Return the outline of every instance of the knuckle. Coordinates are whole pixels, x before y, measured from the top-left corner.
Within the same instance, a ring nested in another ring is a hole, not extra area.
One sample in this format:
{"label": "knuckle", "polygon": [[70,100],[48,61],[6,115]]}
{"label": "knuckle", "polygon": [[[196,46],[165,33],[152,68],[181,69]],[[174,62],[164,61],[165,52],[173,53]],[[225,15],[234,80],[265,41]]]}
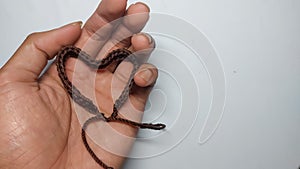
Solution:
{"label": "knuckle", "polygon": [[33,39],[34,39],[40,34],[37,32],[32,32],[34,33],[30,33],[26,38],[26,41],[33,41]]}
{"label": "knuckle", "polygon": [[140,14],[130,15],[128,16],[130,17],[125,17],[124,20],[124,25],[133,32],[138,33],[144,26],[149,19],[149,14],[147,13],[138,13]]}
{"label": "knuckle", "polygon": [[107,23],[103,26],[101,26],[101,23],[95,22],[88,22],[84,30],[85,30],[89,37],[94,40],[99,41],[107,41],[110,36],[110,32],[112,28],[113,30],[113,25],[112,25],[109,23]]}
{"label": "knuckle", "polygon": [[[102,16],[107,20],[113,20],[111,19],[112,17],[113,16],[120,16],[120,11],[115,9],[117,8],[114,6],[108,6],[106,7],[104,12],[99,15]],[[123,8],[125,7],[120,7]]]}
{"label": "knuckle", "polygon": [[27,47],[34,48],[37,46],[35,45],[39,43],[37,41],[39,40],[38,36],[39,37],[41,33],[37,32],[35,32],[30,34],[26,37],[26,38],[23,43],[23,45]]}

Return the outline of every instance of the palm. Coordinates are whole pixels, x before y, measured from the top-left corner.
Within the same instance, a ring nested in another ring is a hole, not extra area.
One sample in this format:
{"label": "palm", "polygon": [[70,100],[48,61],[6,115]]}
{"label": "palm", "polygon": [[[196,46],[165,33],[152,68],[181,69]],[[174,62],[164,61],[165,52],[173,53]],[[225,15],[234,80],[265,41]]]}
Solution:
{"label": "palm", "polygon": [[[0,82],[0,107],[4,110],[1,110],[0,129],[0,145],[1,149],[0,154],[0,167],[9,168],[98,168],[99,166],[95,163],[86,150],[81,140],[81,126],[78,120],[73,103],[63,87],[57,75],[56,66],[52,65],[45,75],[37,81],[17,81],[10,80]],[[100,86],[95,88],[96,100],[98,106],[103,112],[110,113],[112,109],[113,101],[113,97],[111,94],[111,85],[114,78],[114,74],[107,70],[98,72],[94,83]],[[139,111],[143,110],[146,99],[148,94],[148,90],[142,89],[137,89],[136,92],[131,94],[130,98],[131,102],[135,109]],[[97,149],[96,152],[103,161],[110,161],[114,167],[119,167],[124,159],[101,149],[93,144],[92,146]],[[124,134],[134,136],[136,129],[120,124],[115,123],[111,126]],[[74,72],[75,60],[71,60],[67,65],[68,75],[70,78]],[[121,76],[114,82],[118,86],[125,82]],[[3,79],[13,79],[13,77],[6,78],[11,75],[4,74],[5,70],[0,70],[0,76],[2,72]],[[139,120],[142,115],[135,111],[134,120]],[[87,32],[83,30],[81,37],[87,36]],[[138,47],[142,49],[150,46],[147,45],[142,47],[135,46],[135,51]],[[76,43],[80,46],[83,40],[79,39]],[[139,81],[142,86],[146,86],[141,80]],[[82,82],[87,78],[78,79]],[[118,13],[125,13],[121,9]],[[84,88],[78,84],[82,89],[84,92]],[[91,71],[85,67],[86,71]],[[12,70],[6,72],[12,73]]]}
{"label": "palm", "polygon": [[[55,162],[64,150],[67,142],[70,129],[70,119],[71,111],[69,99],[65,93],[61,88],[51,87],[46,84],[36,84],[21,83],[13,85],[8,84],[1,87],[0,91],[8,91],[0,95],[1,103],[5,103],[4,100],[10,100],[10,102],[1,106],[1,107],[14,108],[14,110],[10,110],[8,114],[1,118],[1,134],[2,138],[1,143],[10,143],[7,147],[7,151],[13,151],[8,153],[3,152],[4,155],[10,155],[6,157],[8,161],[19,159],[14,165],[15,168],[20,168],[27,165],[30,167],[36,168],[41,164],[34,164],[37,162],[49,166],[47,168],[55,163]],[[3,134],[9,133],[9,135],[5,135]],[[13,167],[8,165],[7,167]]]}

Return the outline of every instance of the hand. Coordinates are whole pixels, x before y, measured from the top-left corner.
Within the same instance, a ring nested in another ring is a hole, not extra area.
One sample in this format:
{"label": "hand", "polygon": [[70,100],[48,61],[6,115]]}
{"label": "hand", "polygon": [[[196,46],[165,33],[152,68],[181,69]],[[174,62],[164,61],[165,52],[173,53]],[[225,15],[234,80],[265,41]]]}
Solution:
{"label": "hand", "polygon": [[[39,76],[47,63],[47,60],[52,59],[63,46],[74,44],[78,47],[82,48],[99,28],[120,17],[137,13],[149,12],[149,8],[145,4],[139,3],[132,5],[126,10],[126,0],[102,0],[98,8],[81,30],[81,22],[77,22],[46,32],[32,34],[27,38],[8,62],[0,69],[0,168],[25,168],[32,169],[52,168],[56,169],[61,168],[99,168],[98,164],[90,157],[81,140],[81,126],[75,112],[75,107],[65,90],[57,74],[56,67],[53,63],[44,75]],[[130,114],[131,118],[136,121],[141,120],[143,110],[152,85],[154,84],[157,77],[157,70],[153,65],[143,64],[134,78],[136,85],[130,96],[130,102],[134,109]],[[134,52],[155,47],[152,38],[145,34],[138,34],[146,23],[148,18],[133,20],[129,19],[126,23],[121,24],[115,29],[107,29],[112,37],[124,32],[130,32],[136,35],[126,39],[114,46],[111,50],[118,48],[128,48]],[[113,102],[113,97],[111,93],[111,84],[122,85],[125,72],[121,70],[114,73],[110,69],[98,72],[95,81],[95,94],[98,106],[102,112],[111,113]],[[125,157],[120,157],[103,149],[95,144],[89,139],[91,145],[100,159],[116,169],[122,165]],[[134,137],[136,133],[136,128],[117,123],[109,123],[115,130],[130,137]],[[70,59],[66,64],[68,77],[73,77],[75,64],[82,64],[82,69],[90,71],[86,66],[74,59]],[[104,43],[98,39],[92,38],[97,46],[105,48],[114,44],[109,39]],[[120,146],[126,150],[131,147],[131,143]],[[129,104],[124,104],[123,109],[129,108]],[[126,66],[120,66],[120,69],[127,70]],[[79,76],[79,80],[85,81],[86,79]],[[100,37],[105,39],[110,37]],[[85,71],[85,75],[90,73]]]}

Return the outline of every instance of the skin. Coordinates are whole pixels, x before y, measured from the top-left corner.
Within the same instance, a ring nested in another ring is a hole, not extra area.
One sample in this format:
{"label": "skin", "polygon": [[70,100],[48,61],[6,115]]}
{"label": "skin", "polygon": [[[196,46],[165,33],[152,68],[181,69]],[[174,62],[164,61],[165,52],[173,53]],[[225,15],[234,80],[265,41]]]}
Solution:
{"label": "skin", "polygon": [[[100,48],[105,49],[128,48],[133,52],[148,49],[140,57],[147,58],[155,44],[147,34],[137,34],[147,22],[147,16],[137,19],[129,19],[125,21],[116,28],[106,30],[110,36],[98,38],[93,38],[95,32],[112,21],[125,15],[130,15],[138,13],[148,13],[149,9],[145,4],[137,3],[127,7],[127,0],[103,0],[94,13],[82,28],[81,22],[77,22],[52,30],[29,35],[12,57],[0,70],[0,168],[49,169],[72,168],[77,169],[88,168],[100,168],[90,156],[82,143],[81,136],[81,127],[75,111],[75,106],[65,90],[59,78],[54,64],[40,77],[41,72],[47,64],[47,60],[54,58],[57,52],[64,46],[74,44],[78,47],[83,47],[88,42],[92,48]],[[143,64],[133,79],[136,84],[130,96],[130,101],[126,102],[121,111],[122,115],[136,121],[140,121],[148,95],[157,77],[157,70],[153,65]],[[112,73],[113,66],[106,70],[98,71],[93,82],[95,86],[94,92],[98,106],[107,116],[111,113],[113,102],[112,87],[117,88],[117,93],[121,91],[121,86],[126,84],[125,73],[131,65],[125,63],[120,65],[116,72]],[[107,164],[117,169],[121,167],[125,157],[116,155],[98,146],[89,138],[88,140],[97,155]],[[77,81],[84,83],[76,83],[77,87],[84,91],[85,87],[81,85],[88,83],[88,74],[93,71],[75,59],[69,59],[66,66],[68,77],[73,77],[75,65],[81,67]],[[123,124],[115,123],[108,124],[117,132],[131,137],[135,137],[137,129]],[[115,44],[111,38],[126,32],[130,32],[133,36]],[[129,150],[133,142],[129,140],[120,146],[116,146],[118,150],[125,152]],[[104,57],[103,50],[96,53],[97,57]],[[84,76],[80,76],[80,72],[85,72]],[[116,139],[122,142],[123,137]],[[109,133],[103,133],[109,138]],[[103,38],[107,40],[102,42]]]}

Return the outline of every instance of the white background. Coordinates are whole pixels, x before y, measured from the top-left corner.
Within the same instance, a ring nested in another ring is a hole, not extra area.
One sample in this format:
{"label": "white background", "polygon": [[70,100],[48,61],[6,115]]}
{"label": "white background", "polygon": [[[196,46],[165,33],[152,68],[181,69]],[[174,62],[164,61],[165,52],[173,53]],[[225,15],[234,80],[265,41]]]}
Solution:
{"label": "white background", "polygon": [[[185,1],[177,0],[144,0],[151,8],[153,12],[165,13],[180,17],[193,24],[205,34],[215,47],[224,67],[227,83],[227,97],[225,113],[218,129],[212,138],[206,143],[202,145],[197,144],[200,129],[196,125],[185,140],[171,151],[156,157],[144,159],[129,159],[123,168],[130,169],[148,169],[157,168],[178,169],[183,168],[200,169],[227,169],[231,168],[242,169],[297,169],[300,165],[300,19],[300,0],[189,0]],[[19,1],[9,0],[0,0],[0,18],[1,22],[0,33],[0,64],[3,65],[29,33],[51,29],[72,21],[81,20],[85,21],[95,9],[100,1],[94,0],[85,1],[73,0],[50,0],[46,1],[34,0]],[[134,2],[129,0],[128,4]]]}

